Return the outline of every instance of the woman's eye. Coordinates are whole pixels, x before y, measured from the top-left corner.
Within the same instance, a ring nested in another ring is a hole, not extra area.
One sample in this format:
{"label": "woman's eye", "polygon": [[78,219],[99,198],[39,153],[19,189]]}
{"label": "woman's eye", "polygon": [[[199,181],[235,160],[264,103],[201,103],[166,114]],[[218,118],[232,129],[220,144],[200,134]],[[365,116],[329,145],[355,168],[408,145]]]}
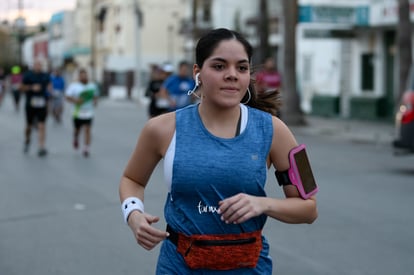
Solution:
{"label": "woman's eye", "polygon": [[249,67],[247,66],[240,66],[239,69],[240,71],[244,72],[249,70]]}
{"label": "woman's eye", "polygon": [[220,64],[217,64],[213,65],[213,68],[218,70],[222,70],[224,67],[224,65]]}

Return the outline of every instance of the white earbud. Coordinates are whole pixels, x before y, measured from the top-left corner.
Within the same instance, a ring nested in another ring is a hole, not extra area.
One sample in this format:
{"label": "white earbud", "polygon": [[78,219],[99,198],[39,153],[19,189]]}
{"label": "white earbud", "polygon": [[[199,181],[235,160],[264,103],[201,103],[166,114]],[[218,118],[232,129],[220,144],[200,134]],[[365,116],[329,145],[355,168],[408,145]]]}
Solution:
{"label": "white earbud", "polygon": [[200,73],[197,73],[195,76],[195,85],[198,86],[199,86],[199,77]]}
{"label": "white earbud", "polygon": [[197,73],[195,76],[195,85],[193,89],[188,91],[187,94],[190,95],[191,95],[198,89],[199,85],[199,77],[200,73]]}

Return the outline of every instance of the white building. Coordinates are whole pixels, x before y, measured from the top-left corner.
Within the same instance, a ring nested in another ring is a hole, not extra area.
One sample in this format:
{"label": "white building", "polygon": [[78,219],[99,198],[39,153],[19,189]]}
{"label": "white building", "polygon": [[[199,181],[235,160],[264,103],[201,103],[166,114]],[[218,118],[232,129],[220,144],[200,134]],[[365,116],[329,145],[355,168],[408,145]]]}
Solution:
{"label": "white building", "polygon": [[48,62],[48,57],[49,47],[48,43],[49,41],[49,37],[47,32],[40,32],[31,36],[24,41],[22,48],[22,52],[23,64],[28,65],[26,66],[32,67],[35,60],[41,62],[42,66],[45,71],[49,69]]}
{"label": "white building", "polygon": [[24,43],[22,45],[22,63],[29,66],[32,66],[34,61],[34,51],[33,42],[34,42],[33,38],[27,38],[29,39],[25,39]]}
{"label": "white building", "polygon": [[58,68],[63,66],[65,62],[65,59],[72,57],[68,55],[69,51],[73,47],[75,42],[74,29],[72,28],[73,24],[73,11],[62,11],[57,13],[53,14],[49,22],[48,28],[49,34],[49,61],[51,68]]}
{"label": "white building", "polygon": [[113,86],[126,86],[130,94],[136,78],[140,87],[146,84],[150,64],[157,63],[171,62],[175,64],[185,58],[184,50],[184,40],[179,34],[180,21],[188,17],[189,7],[187,1],[175,0],[164,1],[160,0],[145,1],[131,0],[78,0],[75,12],[75,24],[77,40],[76,47],[72,50],[76,64],[91,68],[95,80],[103,84],[104,93],[109,91]]}
{"label": "white building", "polygon": [[182,23],[189,18],[191,18],[191,0],[154,0],[150,1],[140,0],[140,7],[143,15],[142,34],[142,48],[141,46],[142,53],[143,69],[148,70],[150,64],[156,63],[161,64],[167,62],[176,65],[182,60],[188,59],[185,53],[185,40],[182,34],[180,34]]}
{"label": "white building", "polygon": [[[72,31],[74,38],[73,44],[64,54],[66,59],[70,60],[78,67],[91,68],[92,64],[91,56],[92,36],[92,30],[93,26],[91,25],[93,21],[92,18],[93,17],[92,10],[92,0],[78,0],[74,11],[73,12],[73,22]],[[94,73],[92,71],[92,78],[95,79]]]}
{"label": "white building", "polygon": [[[65,60],[71,60],[78,66],[90,68],[93,79],[102,84],[105,94],[113,86],[126,86],[130,93],[136,79],[140,88],[146,85],[151,64],[171,63],[175,66],[182,60],[193,62],[194,56],[195,36],[192,28],[194,3],[196,6],[196,29],[204,31],[214,28],[224,27],[238,30],[247,36],[254,46],[258,45],[257,32],[257,17],[259,13],[259,1],[241,0],[222,0],[218,1],[208,0],[199,1],[187,0],[78,0],[73,15],[73,34],[74,40],[71,47],[64,52]],[[268,1],[271,30],[269,41],[275,53],[281,42],[281,37],[279,31],[280,1]]]}
{"label": "white building", "polygon": [[[246,35],[249,41],[254,47],[258,47],[259,41],[258,32],[256,26],[258,17],[262,12],[259,11],[259,1],[241,0],[215,0],[212,5],[212,24],[215,28],[222,27],[236,30]],[[282,14],[282,5],[280,0],[275,0],[267,2],[269,21],[273,20],[274,24],[270,24],[269,43],[272,47],[279,47],[281,43],[280,23]]]}
{"label": "white building", "polygon": [[[301,0],[299,10],[300,14],[297,32],[297,56],[298,80],[302,98],[302,106],[305,111],[321,115],[371,119],[389,119],[393,117],[397,78],[396,31],[398,2],[391,0],[357,0],[351,1]],[[411,11],[414,6],[413,0]]]}

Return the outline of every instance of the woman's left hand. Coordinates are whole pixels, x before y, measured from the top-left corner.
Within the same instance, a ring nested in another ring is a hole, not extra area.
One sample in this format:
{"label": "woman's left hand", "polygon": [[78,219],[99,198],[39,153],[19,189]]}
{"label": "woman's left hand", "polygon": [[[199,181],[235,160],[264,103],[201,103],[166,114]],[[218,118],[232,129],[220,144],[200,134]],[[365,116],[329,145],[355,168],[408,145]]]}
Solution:
{"label": "woman's left hand", "polygon": [[237,224],[242,223],[253,217],[261,215],[264,212],[261,198],[255,196],[249,195],[242,193],[238,194],[223,200],[219,202],[219,209],[218,213],[221,214],[221,218],[224,222]]}

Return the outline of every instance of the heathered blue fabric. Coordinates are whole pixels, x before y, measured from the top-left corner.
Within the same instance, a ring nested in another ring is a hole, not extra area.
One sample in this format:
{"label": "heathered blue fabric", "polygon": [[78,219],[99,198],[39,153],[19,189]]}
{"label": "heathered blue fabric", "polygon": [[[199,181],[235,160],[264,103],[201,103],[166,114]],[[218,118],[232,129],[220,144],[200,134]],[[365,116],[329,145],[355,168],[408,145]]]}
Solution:
{"label": "heathered blue fabric", "polygon": [[[167,197],[165,208],[165,218],[168,224],[175,230],[189,235],[196,234],[222,234],[250,232],[262,229],[266,221],[266,216],[262,215],[251,219],[241,224],[227,224],[221,220],[217,210],[219,201],[239,193],[245,193],[257,196],[266,196],[264,188],[266,180],[267,170],[266,161],[272,141],[273,129],[271,115],[253,108],[248,107],[248,121],[245,129],[239,136],[227,139],[214,136],[204,127],[198,112],[198,105],[192,105],[176,111],[176,143],[171,190]],[[258,265],[255,269],[240,269],[232,271],[226,271],[190,270],[186,267],[182,256],[175,251],[176,247],[169,241],[164,241],[161,250],[157,267],[157,274],[271,274],[272,266],[267,240],[263,236],[263,247]]]}

